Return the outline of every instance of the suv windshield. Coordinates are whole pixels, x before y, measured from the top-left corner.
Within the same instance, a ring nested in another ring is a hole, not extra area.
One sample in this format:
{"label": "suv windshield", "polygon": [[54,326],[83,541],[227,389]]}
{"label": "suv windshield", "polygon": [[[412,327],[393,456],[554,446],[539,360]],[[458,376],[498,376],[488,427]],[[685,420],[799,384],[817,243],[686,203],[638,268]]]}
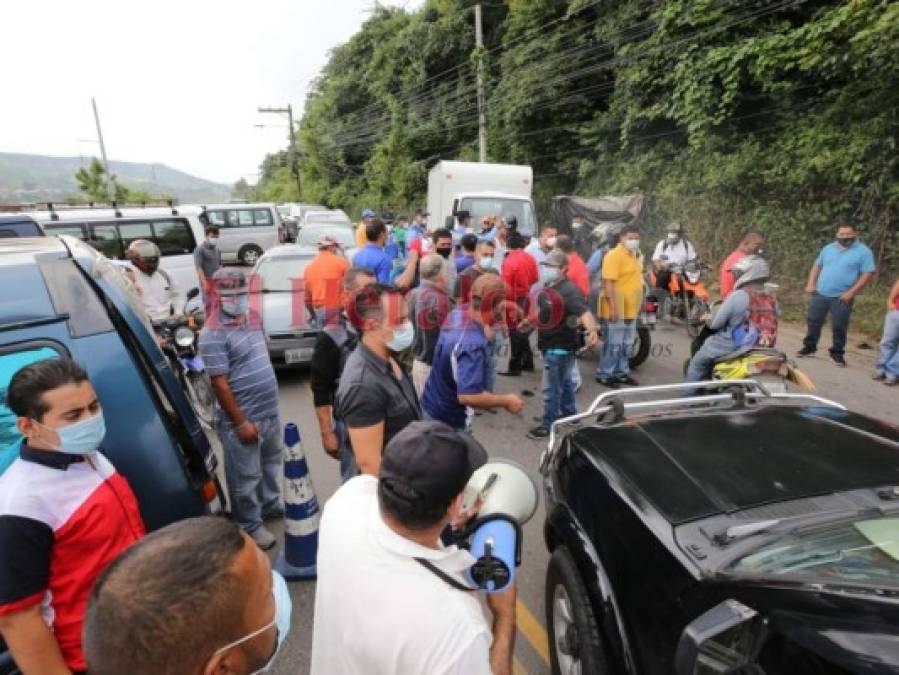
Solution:
{"label": "suv windshield", "polygon": [[823,583],[829,582],[842,584],[854,582],[899,587],[899,517],[887,517],[860,520],[834,525],[828,525],[786,535],[737,560],[726,570],[737,574],[766,577],[789,577],[812,578]]}
{"label": "suv windshield", "polygon": [[478,225],[483,216],[498,216],[505,219],[510,216],[516,216],[518,224],[518,231],[525,235],[533,235],[536,231],[536,218],[531,202],[524,199],[483,198],[463,198],[458,210],[468,211],[472,217],[472,222]]}
{"label": "suv windshield", "polygon": [[263,292],[292,292],[301,290],[304,269],[313,258],[312,254],[306,256],[288,257],[284,256],[274,257],[261,261],[256,271],[261,280],[261,287]]}

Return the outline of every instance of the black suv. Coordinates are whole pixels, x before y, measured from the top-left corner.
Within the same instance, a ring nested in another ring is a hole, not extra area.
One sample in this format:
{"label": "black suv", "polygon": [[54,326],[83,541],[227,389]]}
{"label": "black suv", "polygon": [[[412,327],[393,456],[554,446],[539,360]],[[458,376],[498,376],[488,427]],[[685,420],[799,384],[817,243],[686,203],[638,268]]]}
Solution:
{"label": "black suv", "polygon": [[[710,673],[899,673],[899,429],[814,396],[772,394],[753,381],[737,381],[725,392],[684,399],[682,384],[603,393],[586,413],[555,423],[541,465],[547,501],[545,539],[552,556],[546,576],[546,609],[553,673],[705,674]],[[719,382],[699,385],[717,391]]]}

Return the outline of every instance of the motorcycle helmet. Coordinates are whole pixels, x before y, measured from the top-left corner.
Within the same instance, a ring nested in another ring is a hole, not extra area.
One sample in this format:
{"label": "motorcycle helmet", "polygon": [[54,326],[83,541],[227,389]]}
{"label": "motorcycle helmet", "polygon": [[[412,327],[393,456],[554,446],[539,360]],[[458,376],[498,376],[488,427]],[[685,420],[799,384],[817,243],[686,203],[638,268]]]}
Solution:
{"label": "motorcycle helmet", "polygon": [[770,276],[770,265],[764,258],[758,255],[749,255],[739,260],[731,270],[736,280],[733,288],[738,289],[749,283],[758,283],[767,281]]}
{"label": "motorcycle helmet", "polygon": [[156,244],[148,240],[142,239],[138,239],[131,242],[125,253],[128,260],[136,267],[148,275],[152,275],[159,267],[160,251]]}

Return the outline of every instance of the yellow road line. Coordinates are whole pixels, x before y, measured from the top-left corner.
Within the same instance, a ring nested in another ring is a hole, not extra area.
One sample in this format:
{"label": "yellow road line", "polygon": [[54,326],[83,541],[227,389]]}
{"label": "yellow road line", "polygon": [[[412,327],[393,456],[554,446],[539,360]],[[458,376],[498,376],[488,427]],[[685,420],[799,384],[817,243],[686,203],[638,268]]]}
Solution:
{"label": "yellow road line", "polygon": [[527,672],[518,660],[517,658],[513,657],[512,667],[512,671],[513,675],[527,675]]}
{"label": "yellow road line", "polygon": [[521,600],[516,600],[516,609],[517,617],[516,622],[518,630],[525,638],[531,646],[547,665],[550,663],[549,654],[548,637],[545,630],[538,620],[534,615]]}

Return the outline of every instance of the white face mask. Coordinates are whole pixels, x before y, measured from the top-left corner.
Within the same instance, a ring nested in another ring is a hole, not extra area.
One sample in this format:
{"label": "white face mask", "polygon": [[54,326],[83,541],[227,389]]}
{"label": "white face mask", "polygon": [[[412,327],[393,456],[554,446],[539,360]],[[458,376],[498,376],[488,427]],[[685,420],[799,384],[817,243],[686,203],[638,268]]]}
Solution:
{"label": "white face mask", "polygon": [[629,239],[624,242],[626,247],[632,252],[637,253],[640,249],[640,239]]}
{"label": "white face mask", "polygon": [[212,247],[216,247],[218,243],[218,238],[217,236],[207,237],[207,243]]}
{"label": "white face mask", "polygon": [[557,237],[555,236],[550,236],[546,241],[547,246],[550,248],[555,248],[557,243]]}

